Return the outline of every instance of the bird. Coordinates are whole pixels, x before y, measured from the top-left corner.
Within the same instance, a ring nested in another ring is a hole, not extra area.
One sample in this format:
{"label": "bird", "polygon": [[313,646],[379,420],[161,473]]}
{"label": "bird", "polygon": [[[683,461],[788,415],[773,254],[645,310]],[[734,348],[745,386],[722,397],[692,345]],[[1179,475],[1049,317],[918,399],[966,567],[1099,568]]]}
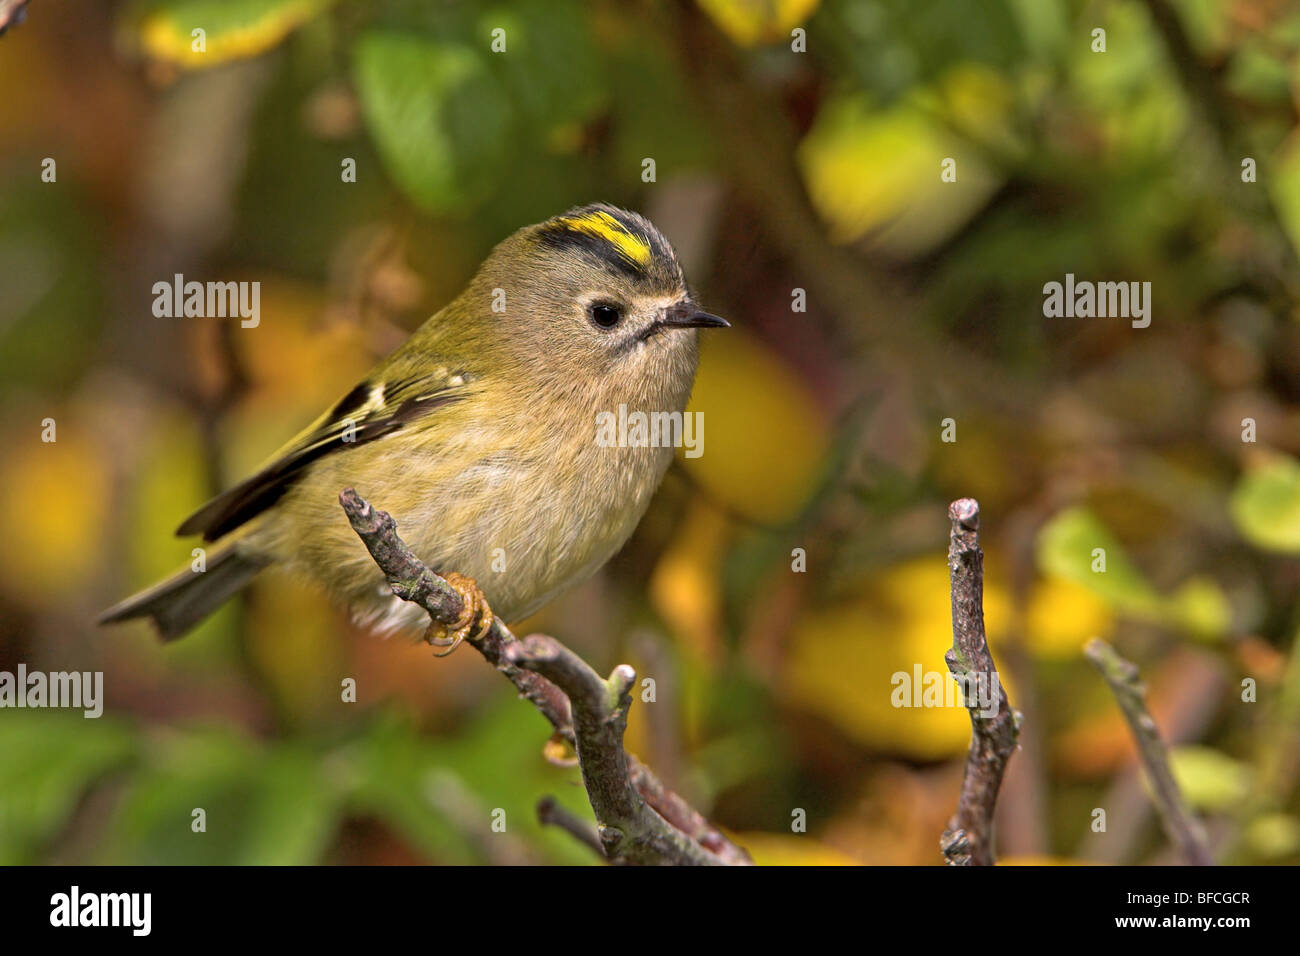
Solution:
{"label": "bird", "polygon": [[361,624],[383,634],[417,628],[425,612],[396,597],[339,508],[339,492],[350,488],[393,514],[410,549],[433,571],[467,581],[497,618],[520,621],[596,572],[621,548],[642,518],[675,454],[665,441],[597,441],[600,415],[684,413],[697,373],[699,331],[731,324],[697,305],[672,245],[646,217],[607,203],[589,203],[516,231],[495,246],[463,290],[334,404],[247,478],[213,498],[180,523],[177,535],[199,535],[212,546],[200,571],[191,566],[105,610],[100,624],[149,618],[164,642],[181,637],[270,567],[317,582]]}

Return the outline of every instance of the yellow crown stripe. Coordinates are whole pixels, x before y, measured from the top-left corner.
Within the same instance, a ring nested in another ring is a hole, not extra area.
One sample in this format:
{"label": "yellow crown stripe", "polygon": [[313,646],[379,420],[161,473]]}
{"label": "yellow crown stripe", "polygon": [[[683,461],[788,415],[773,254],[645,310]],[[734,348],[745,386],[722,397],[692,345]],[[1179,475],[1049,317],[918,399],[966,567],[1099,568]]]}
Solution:
{"label": "yellow crown stripe", "polygon": [[608,213],[599,210],[581,216],[560,218],[558,222],[566,228],[601,238],[613,245],[624,257],[643,266],[649,265],[652,255],[651,248],[647,240],[630,232],[616,219]]}

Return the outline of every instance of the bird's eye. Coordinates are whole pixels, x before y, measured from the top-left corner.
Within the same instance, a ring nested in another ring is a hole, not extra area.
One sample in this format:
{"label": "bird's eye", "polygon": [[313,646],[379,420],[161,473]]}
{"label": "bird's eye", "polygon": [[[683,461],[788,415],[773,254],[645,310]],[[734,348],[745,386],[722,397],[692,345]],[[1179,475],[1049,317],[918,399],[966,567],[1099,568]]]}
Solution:
{"label": "bird's eye", "polygon": [[588,311],[591,321],[598,327],[605,330],[612,329],[619,324],[623,317],[623,311],[619,306],[605,302],[591,304]]}

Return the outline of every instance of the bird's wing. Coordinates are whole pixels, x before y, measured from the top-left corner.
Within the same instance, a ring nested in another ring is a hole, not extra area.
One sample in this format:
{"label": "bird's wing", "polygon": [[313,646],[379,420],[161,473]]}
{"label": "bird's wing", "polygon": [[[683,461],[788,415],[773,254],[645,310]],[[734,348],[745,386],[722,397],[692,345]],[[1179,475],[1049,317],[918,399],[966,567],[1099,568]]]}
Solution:
{"label": "bird's wing", "polygon": [[209,501],[186,519],[175,532],[180,536],[201,533],[206,541],[214,541],[253,518],[275,503],[302,475],[307,467],[322,457],[382,438],[440,407],[463,398],[465,377],[441,370],[439,375],[385,381],[382,385],[364,381],[347,394],[334,407],[283,448],[259,472]]}

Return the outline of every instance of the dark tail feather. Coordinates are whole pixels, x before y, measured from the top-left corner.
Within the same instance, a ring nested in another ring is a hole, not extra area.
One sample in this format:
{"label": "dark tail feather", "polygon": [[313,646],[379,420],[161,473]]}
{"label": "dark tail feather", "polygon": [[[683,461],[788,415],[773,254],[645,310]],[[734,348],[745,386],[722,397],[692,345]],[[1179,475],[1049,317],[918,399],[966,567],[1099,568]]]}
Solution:
{"label": "dark tail feather", "polygon": [[238,553],[232,546],[213,556],[202,573],[187,569],[109,608],[100,615],[98,622],[103,624],[145,617],[151,617],[163,641],[171,641],[184,635],[232,596],[248,585],[255,575],[267,565],[268,561]]}

